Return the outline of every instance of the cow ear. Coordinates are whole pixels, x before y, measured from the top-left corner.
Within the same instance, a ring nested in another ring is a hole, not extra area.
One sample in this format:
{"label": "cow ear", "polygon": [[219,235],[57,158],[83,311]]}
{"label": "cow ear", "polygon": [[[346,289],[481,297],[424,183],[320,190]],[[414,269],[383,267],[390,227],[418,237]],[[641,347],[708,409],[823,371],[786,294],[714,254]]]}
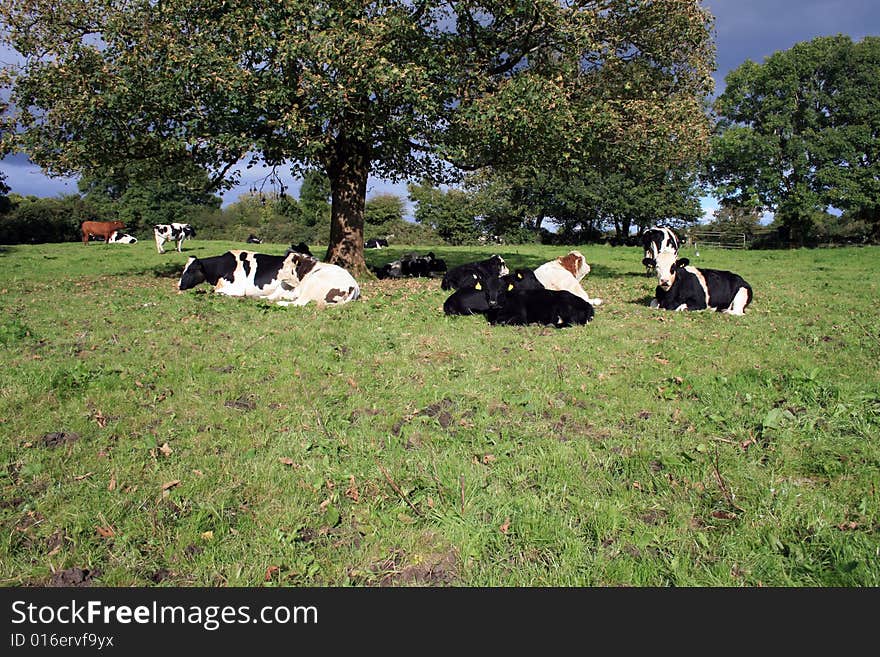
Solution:
{"label": "cow ear", "polygon": [[656,261],[652,258],[646,257],[642,259],[642,264],[647,267],[652,266],[656,266]]}
{"label": "cow ear", "polygon": [[687,258],[681,258],[674,264],[679,267],[685,267],[689,265],[689,259]]}
{"label": "cow ear", "polygon": [[478,282],[477,282],[474,287],[475,290],[481,290],[482,288],[481,284]]}

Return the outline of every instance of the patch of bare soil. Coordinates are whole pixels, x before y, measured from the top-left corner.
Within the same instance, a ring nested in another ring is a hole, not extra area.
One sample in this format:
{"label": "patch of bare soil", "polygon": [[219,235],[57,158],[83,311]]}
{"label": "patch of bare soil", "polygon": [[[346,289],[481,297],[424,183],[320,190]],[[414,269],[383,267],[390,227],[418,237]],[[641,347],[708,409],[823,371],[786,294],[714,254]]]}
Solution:
{"label": "patch of bare soil", "polygon": [[42,438],[42,442],[43,446],[52,448],[77,441],[80,437],[78,434],[65,432],[54,432],[45,434]]}
{"label": "patch of bare soil", "polygon": [[45,586],[54,587],[86,587],[91,586],[93,579],[99,577],[101,573],[100,570],[93,570],[74,567],[73,567],[54,573]]}
{"label": "patch of bare soil", "polygon": [[377,563],[372,564],[369,569],[375,577],[371,584],[382,587],[399,586],[447,586],[453,584],[458,578],[457,568],[458,564],[458,551],[451,547],[448,551],[420,554],[409,560],[403,550],[394,550],[389,557]]}

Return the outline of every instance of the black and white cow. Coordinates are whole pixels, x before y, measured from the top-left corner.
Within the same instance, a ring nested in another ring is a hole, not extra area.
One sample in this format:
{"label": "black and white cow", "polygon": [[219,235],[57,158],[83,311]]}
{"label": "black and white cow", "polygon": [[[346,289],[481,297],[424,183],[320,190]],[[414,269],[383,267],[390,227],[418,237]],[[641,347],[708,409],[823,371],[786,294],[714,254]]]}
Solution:
{"label": "black and white cow", "polygon": [[295,245],[292,245],[286,250],[285,255],[288,255],[292,253],[297,253],[309,256],[314,257],[307,244],[301,241],[301,242]]}
{"label": "black and white cow", "polygon": [[484,314],[491,308],[498,305],[500,296],[515,289],[545,289],[536,277],[533,270],[526,268],[520,268],[513,272],[500,277],[488,277],[484,280],[474,280],[472,284],[459,287],[444,301],[443,310],[446,315],[461,315]]}
{"label": "black and white cow", "polygon": [[656,264],[657,256],[661,253],[670,253],[677,257],[680,245],[680,241],[675,232],[668,228],[664,227],[652,226],[644,231],[641,237],[644,253],[643,264],[646,268],[646,275],[649,275],[656,270]]}
{"label": "black and white cow", "polygon": [[321,262],[314,258],[302,254],[274,255],[241,250],[231,250],[221,255],[205,258],[189,257],[178,284],[178,290],[184,291],[206,282],[214,286],[214,292],[230,296],[258,298],[273,302],[279,305],[305,305],[311,301],[320,306],[345,303],[357,299],[360,295],[359,285],[349,272],[338,266]]}
{"label": "black and white cow", "polygon": [[166,241],[171,241],[175,242],[177,251],[182,252],[182,244],[185,239],[195,237],[196,233],[194,229],[190,224],[184,223],[173,223],[169,224],[158,224],[154,225],[154,235],[158,253],[165,253],[163,246]]}
{"label": "black and white cow", "polygon": [[448,290],[472,285],[477,281],[485,280],[489,278],[497,278],[509,274],[509,269],[501,256],[496,254],[484,260],[463,264],[448,270],[441,282],[441,289]]}
{"label": "black and white cow", "polygon": [[387,263],[381,267],[373,270],[377,277],[381,279],[394,278],[429,277],[436,277],[446,272],[447,267],[444,260],[436,258],[433,252],[422,255],[414,253],[407,254],[397,260]]}
{"label": "black and white cow", "polygon": [[251,244],[260,244],[262,243],[262,239],[253,234],[250,234],[246,240],[246,243]]}
{"label": "black and white cow", "polygon": [[366,239],[364,247],[368,249],[380,249],[384,247],[387,248],[389,244],[388,240],[383,238]]}
{"label": "black and white cow", "polygon": [[741,276],[730,271],[691,267],[687,258],[678,259],[668,253],[658,254],[656,268],[659,286],[656,288],[655,297],[650,303],[651,307],[677,311],[713,309],[717,311],[737,315],[743,315],[746,307],[750,304],[753,298],[752,287]]}
{"label": "black and white cow", "polygon": [[118,230],[113,232],[110,236],[108,240],[109,243],[124,244],[133,244],[137,243],[137,238],[131,235],[130,235]]}

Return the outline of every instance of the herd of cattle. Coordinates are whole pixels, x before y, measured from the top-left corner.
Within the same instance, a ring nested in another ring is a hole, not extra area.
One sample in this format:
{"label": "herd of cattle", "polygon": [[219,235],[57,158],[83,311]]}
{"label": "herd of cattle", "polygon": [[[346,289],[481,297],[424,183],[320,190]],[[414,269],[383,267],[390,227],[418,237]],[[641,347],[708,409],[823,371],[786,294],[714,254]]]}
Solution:
{"label": "herd of cattle", "polygon": [[[538,324],[560,328],[590,323],[603,299],[589,296],[581,283],[591,269],[582,253],[573,250],[534,269],[520,268],[511,272],[500,254],[447,269],[446,263],[432,252],[422,255],[412,253],[372,270],[378,278],[442,277],[441,289],[452,292],[442,305],[446,316],[483,314],[490,324],[507,325]],[[283,305],[303,306],[311,301],[320,306],[343,304],[360,298],[360,288],[355,278],[344,268],[315,259],[305,243],[290,246],[284,255],[273,255],[244,250],[231,250],[221,255],[205,258],[189,257],[177,286],[181,292],[207,282],[217,293],[231,296],[257,298]],[[751,286],[740,276],[730,271],[692,267],[687,258],[679,258],[680,239],[670,228],[652,226],[642,234],[646,273],[656,275],[658,283],[650,307],[676,311],[709,309],[741,316],[754,297]],[[86,245],[91,237],[103,238],[108,243],[137,243],[137,239],[123,232],[123,223],[87,221],[82,224],[82,241]],[[155,224],[154,235],[158,253],[164,253],[164,244],[171,241],[181,253],[183,240],[195,237],[195,231],[188,223]],[[384,239],[374,241],[368,248],[381,248],[389,244]],[[252,234],[246,242],[257,244],[262,242]]]}
{"label": "herd of cattle", "polygon": [[[125,227],[122,221],[84,221],[81,225],[82,243],[87,245],[91,237],[104,239],[105,243],[133,244],[137,242],[137,238],[123,232]],[[154,224],[154,237],[158,253],[165,253],[164,246],[165,242],[175,242],[177,252],[182,252],[182,245],[184,240],[194,238],[196,234],[192,226],[186,223]]]}

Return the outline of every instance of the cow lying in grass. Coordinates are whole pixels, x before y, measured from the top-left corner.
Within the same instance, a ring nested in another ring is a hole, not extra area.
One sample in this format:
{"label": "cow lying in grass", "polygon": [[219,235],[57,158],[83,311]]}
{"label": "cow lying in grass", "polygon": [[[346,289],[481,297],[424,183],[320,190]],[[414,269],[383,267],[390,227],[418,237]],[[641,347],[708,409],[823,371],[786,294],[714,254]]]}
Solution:
{"label": "cow lying in grass", "polygon": [[489,276],[478,279],[471,279],[472,283],[458,288],[444,302],[443,308],[446,315],[461,315],[484,314],[492,307],[497,306],[499,297],[502,293],[516,289],[544,289],[535,276],[532,269],[522,268],[502,276]]}
{"label": "cow lying in grass", "polygon": [[579,251],[573,250],[567,254],[545,263],[535,269],[535,275],[544,287],[548,290],[567,291],[582,299],[593,306],[601,305],[602,298],[590,298],[582,286],[581,281],[590,271],[590,267],[585,258]]}
{"label": "cow lying in grass", "polygon": [[313,301],[320,306],[346,303],[360,297],[359,285],[349,272],[339,266],[321,262],[312,257],[297,253],[283,255],[273,255],[241,250],[231,250],[221,255],[205,258],[189,257],[178,284],[178,290],[183,291],[206,282],[214,286],[214,292],[230,296],[260,298],[283,306],[290,305],[301,306]]}
{"label": "cow lying in grass", "polygon": [[673,254],[660,253],[657,259],[657,275],[659,283],[650,307],[676,311],[713,309],[720,312],[737,315],[743,315],[746,307],[751,303],[753,296],[752,288],[742,277],[729,271],[691,267],[687,258],[676,259]]}
{"label": "cow lying in grass", "polygon": [[530,269],[520,269],[503,277],[491,277],[470,287],[457,289],[444,304],[444,312],[448,315],[473,314],[484,314],[492,325],[516,325],[539,324],[560,328],[585,324],[593,320],[594,310],[591,304],[565,290],[548,290],[543,287]]}
{"label": "cow lying in grass", "polygon": [[457,266],[447,271],[441,282],[441,289],[446,290],[456,290],[463,287],[472,286],[476,282],[491,277],[497,278],[508,274],[509,270],[501,255],[493,255],[486,259]]}
{"label": "cow lying in grass", "polygon": [[518,325],[537,324],[562,328],[590,323],[594,315],[593,306],[579,297],[565,290],[527,289],[514,289],[504,293],[496,306],[491,306],[485,315],[491,325]]}
{"label": "cow lying in grass", "polygon": [[133,244],[137,243],[137,239],[133,236],[123,232],[119,230],[115,230],[110,236],[108,242],[118,244]]}
{"label": "cow lying in grass", "polygon": [[446,272],[447,266],[444,260],[436,258],[433,252],[422,255],[413,253],[407,254],[397,260],[387,263],[381,267],[373,270],[378,279],[424,277],[436,277]]}

